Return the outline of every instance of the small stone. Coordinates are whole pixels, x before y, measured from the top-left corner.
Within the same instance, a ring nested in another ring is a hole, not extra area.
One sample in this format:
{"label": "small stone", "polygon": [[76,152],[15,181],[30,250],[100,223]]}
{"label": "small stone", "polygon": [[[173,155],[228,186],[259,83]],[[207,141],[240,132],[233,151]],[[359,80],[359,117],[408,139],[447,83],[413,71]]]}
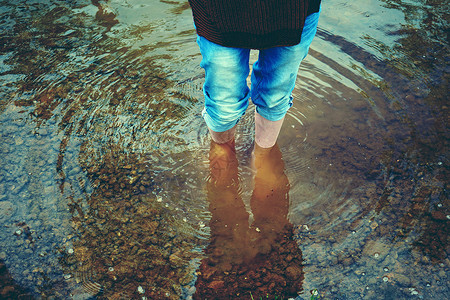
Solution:
{"label": "small stone", "polygon": [[382,259],[383,258],[387,255],[390,249],[390,247],[381,241],[370,241],[365,244],[365,245],[363,249],[363,254],[371,256]]}
{"label": "small stone", "polygon": [[46,129],[42,128],[40,128],[38,132],[39,135],[44,136],[48,134],[48,131]]}
{"label": "small stone", "polygon": [[419,294],[417,290],[416,289],[412,287],[413,288],[409,288],[409,290],[412,296],[413,295],[418,295]]}
{"label": "small stone", "polygon": [[372,222],[370,226],[372,229],[373,230],[374,230],[378,227],[378,223],[374,221],[375,222]]}
{"label": "small stone", "polygon": [[208,287],[211,289],[215,290],[223,287],[224,285],[224,281],[219,280],[215,280],[208,284]]}
{"label": "small stone", "polygon": [[137,291],[139,291],[137,292],[141,294],[145,293],[145,291],[143,287],[142,286],[138,286]]}
{"label": "small stone", "polygon": [[[12,202],[8,201],[3,201],[1,202],[0,203],[0,220],[9,218],[15,213],[16,209],[16,207]],[[2,198],[1,194],[0,196],[0,200]]]}
{"label": "small stone", "polygon": [[24,142],[22,138],[21,137],[17,137],[16,136],[15,141],[16,146],[19,146],[23,144]]}
{"label": "small stone", "polygon": [[443,220],[447,219],[447,217],[443,212],[439,211],[433,211],[431,214],[433,219],[439,220]]}
{"label": "small stone", "polygon": [[390,279],[386,276],[385,276],[382,278],[383,282],[388,282],[389,280]]}
{"label": "small stone", "polygon": [[291,279],[297,279],[301,278],[302,274],[302,271],[300,267],[296,266],[288,266],[286,270],[286,275]]}
{"label": "small stone", "polygon": [[73,176],[81,172],[81,168],[78,166],[73,168],[69,171],[68,175],[70,176]]}
{"label": "small stone", "polygon": [[73,248],[69,248],[67,251],[68,254],[73,254],[74,253],[74,249]]}
{"label": "small stone", "polygon": [[188,291],[188,292],[189,295],[193,295],[196,291],[196,287],[195,286],[191,286]]}
{"label": "small stone", "polygon": [[402,285],[406,286],[410,284],[411,283],[411,279],[409,277],[402,274],[396,274],[392,277],[394,277],[394,279]]}

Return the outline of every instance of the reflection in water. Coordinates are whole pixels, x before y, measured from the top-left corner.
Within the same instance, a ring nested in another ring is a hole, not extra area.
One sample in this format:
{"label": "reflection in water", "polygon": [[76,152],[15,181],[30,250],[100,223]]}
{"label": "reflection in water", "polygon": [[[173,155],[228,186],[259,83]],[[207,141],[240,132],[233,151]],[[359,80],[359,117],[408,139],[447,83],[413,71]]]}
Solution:
{"label": "reflection in water", "polygon": [[202,260],[199,271],[194,299],[231,299],[270,298],[279,297],[283,298],[296,296],[302,289],[303,274],[302,269],[302,256],[297,244],[293,239],[293,228],[287,218],[289,207],[289,183],[284,171],[284,165],[278,145],[270,149],[263,149],[257,146],[254,151],[254,187],[250,202],[253,222],[249,224],[249,215],[242,200],[239,186],[238,169],[234,140],[225,144],[217,144],[211,141],[210,158],[210,175],[207,185],[208,199],[212,216],[210,222],[211,234],[209,246],[205,250],[206,257]]}

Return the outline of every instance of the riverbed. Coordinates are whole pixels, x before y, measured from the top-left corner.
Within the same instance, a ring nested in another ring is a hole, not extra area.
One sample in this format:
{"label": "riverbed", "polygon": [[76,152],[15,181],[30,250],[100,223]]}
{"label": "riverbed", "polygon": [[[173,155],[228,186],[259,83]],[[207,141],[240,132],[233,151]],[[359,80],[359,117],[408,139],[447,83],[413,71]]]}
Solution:
{"label": "riverbed", "polygon": [[[405,1],[367,0],[364,4],[339,0],[324,1],[318,31],[307,57],[302,63],[293,94],[294,104],[288,113],[278,141],[277,166],[282,166],[277,177],[285,188],[280,190],[270,222],[260,222],[256,202],[260,188],[252,163],[254,124],[252,103],[237,127],[235,179],[231,191],[211,186],[210,153],[211,145],[202,117],[204,74],[188,1],[13,0],[0,2],[0,241],[0,297],[52,299],[215,299],[227,294],[236,299],[312,299],[448,299],[450,203],[448,199],[449,175],[448,80],[449,76],[448,7],[445,1]],[[235,248],[248,240],[263,241],[248,248],[264,247],[251,263],[238,259],[221,261],[218,257],[230,257],[245,250]],[[231,192],[242,215],[217,215],[214,209],[224,194]],[[245,226],[236,238],[217,241],[222,235],[212,224],[215,219]],[[263,228],[269,223],[278,230],[275,238]],[[257,60],[258,51],[252,51],[250,64]],[[223,294],[211,296],[215,289]]]}

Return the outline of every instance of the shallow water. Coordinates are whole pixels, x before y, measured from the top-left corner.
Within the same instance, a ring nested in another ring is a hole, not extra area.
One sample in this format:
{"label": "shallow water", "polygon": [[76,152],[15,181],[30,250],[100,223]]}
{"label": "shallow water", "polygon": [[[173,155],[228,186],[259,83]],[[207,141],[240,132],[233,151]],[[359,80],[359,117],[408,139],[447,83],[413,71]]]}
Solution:
{"label": "shallow water", "polygon": [[[253,124],[250,107],[239,126],[236,140],[237,164],[231,191],[212,186],[209,162],[210,143],[201,115],[203,74],[189,7],[186,1],[24,1],[0,1],[0,226],[1,297],[68,298],[82,299],[97,298],[203,299],[214,289],[229,292],[236,298],[291,296],[290,287],[295,286],[300,299],[311,299],[311,290],[317,290],[322,299],[450,299],[448,280],[449,270],[448,131],[448,5],[443,1],[365,1],[364,6],[338,0],[325,1],[317,35],[306,60],[302,64],[294,94],[294,105],[288,114],[278,143],[285,166],[277,178],[286,178],[288,190],[281,189],[274,197],[288,202],[278,213],[258,204],[258,174],[251,170]],[[213,208],[227,191],[238,197],[240,215],[218,214]],[[247,228],[232,238],[216,230],[214,221],[244,224]],[[232,255],[258,248],[262,258],[250,264]],[[277,228],[277,239],[264,229],[265,223]],[[247,247],[238,248],[257,234],[263,237]],[[219,275],[204,267],[216,264],[221,271]],[[264,218],[281,222],[263,223]]]}

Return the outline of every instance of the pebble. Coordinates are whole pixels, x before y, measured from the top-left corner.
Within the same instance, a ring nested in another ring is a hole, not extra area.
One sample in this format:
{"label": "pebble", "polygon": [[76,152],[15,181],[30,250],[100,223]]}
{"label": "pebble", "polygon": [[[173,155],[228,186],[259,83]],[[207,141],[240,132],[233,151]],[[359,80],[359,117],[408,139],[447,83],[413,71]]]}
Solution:
{"label": "pebble", "polygon": [[24,142],[24,140],[20,137],[16,137],[15,140],[15,145],[18,146],[22,145]]}
{"label": "pebble", "polygon": [[46,136],[48,134],[48,130],[44,128],[40,128],[38,132],[38,134],[42,136]]}
{"label": "pebble", "polygon": [[81,168],[78,166],[73,168],[69,171],[68,175],[70,176],[74,176],[81,172]]}
{"label": "pebble", "polygon": [[137,292],[141,294],[145,293],[145,291],[143,287],[142,286],[138,286],[137,291],[139,291]]}
{"label": "pebble", "polygon": [[395,274],[394,275],[394,279],[399,283],[404,286],[411,284],[411,279],[409,277],[402,274],[397,274],[399,273]]}
{"label": "pebble", "polygon": [[188,291],[189,296],[190,295],[193,295],[194,294],[196,290],[195,286],[191,286]]}
{"label": "pebble", "polygon": [[[9,201],[1,201],[0,204],[0,220],[3,221],[3,220],[11,218],[15,213],[16,211],[16,205]],[[1,200],[1,196],[0,198]]]}

